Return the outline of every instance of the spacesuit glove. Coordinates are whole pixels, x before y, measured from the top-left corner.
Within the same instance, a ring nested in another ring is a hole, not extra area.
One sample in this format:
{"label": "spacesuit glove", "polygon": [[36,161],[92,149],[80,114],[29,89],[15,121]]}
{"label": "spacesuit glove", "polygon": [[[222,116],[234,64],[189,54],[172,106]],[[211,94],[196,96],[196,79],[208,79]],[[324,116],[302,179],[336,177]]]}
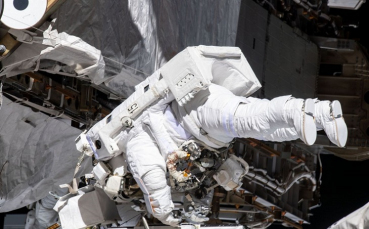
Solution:
{"label": "spacesuit glove", "polygon": [[177,219],[173,217],[172,211],[174,207],[174,205],[171,199],[171,191],[170,187],[166,185],[166,186],[160,189],[155,190],[151,191],[150,197],[150,201],[153,212],[153,216],[158,219],[163,223],[174,227],[179,225],[178,224],[180,223],[181,219]]}
{"label": "spacesuit glove", "polygon": [[181,222],[181,219],[177,218],[174,218],[172,212],[170,212],[166,217],[159,219],[163,224],[169,225],[173,227],[179,227],[179,223]]}
{"label": "spacesuit glove", "polygon": [[197,213],[194,211],[191,213],[187,213],[185,214],[186,218],[186,221],[193,224],[200,224],[209,220],[209,218],[204,215],[200,214],[202,213]]}

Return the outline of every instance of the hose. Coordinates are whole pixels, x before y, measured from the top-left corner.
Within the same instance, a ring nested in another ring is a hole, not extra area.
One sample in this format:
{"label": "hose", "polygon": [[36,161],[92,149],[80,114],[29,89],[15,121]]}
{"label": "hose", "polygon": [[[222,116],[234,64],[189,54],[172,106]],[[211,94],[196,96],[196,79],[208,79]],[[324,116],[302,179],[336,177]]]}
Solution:
{"label": "hose", "polygon": [[313,186],[312,191],[314,192],[316,189],[316,181],[312,174],[308,172],[303,172],[298,174],[290,180],[286,186],[287,187],[282,187],[271,179],[266,176],[264,176],[260,175],[253,171],[249,171],[246,175],[246,177],[256,183],[260,184],[266,188],[267,188],[277,195],[280,196],[287,192],[294,184],[300,180],[305,178],[310,180]]}
{"label": "hose", "polygon": [[313,186],[312,191],[314,192],[316,189],[316,181],[312,174],[307,172],[302,172],[304,173],[301,173],[295,176],[289,183],[285,189],[286,191],[284,192],[287,192],[293,185],[294,184],[301,179],[306,178],[310,180],[312,182]]}
{"label": "hose", "polygon": [[241,158],[236,156],[233,154],[231,154],[230,157],[231,158],[239,162],[244,168],[244,172],[240,177],[240,179],[246,175],[249,171],[249,166],[247,162]]}

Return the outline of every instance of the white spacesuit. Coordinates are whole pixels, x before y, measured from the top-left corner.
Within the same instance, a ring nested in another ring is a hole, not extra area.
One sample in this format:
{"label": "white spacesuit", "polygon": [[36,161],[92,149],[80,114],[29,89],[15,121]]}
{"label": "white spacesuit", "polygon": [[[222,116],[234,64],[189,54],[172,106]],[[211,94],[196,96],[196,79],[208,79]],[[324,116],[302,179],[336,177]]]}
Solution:
{"label": "white spacesuit", "polygon": [[[278,97],[270,101],[253,98],[239,98],[220,86],[212,84],[208,90],[200,92],[195,98],[183,107],[178,106],[175,102],[162,107],[161,117],[158,113],[154,115],[149,113],[141,126],[135,126],[135,131],[126,138],[125,151],[131,172],[142,179],[150,194],[155,217],[167,224],[173,225],[178,222],[170,216],[173,206],[170,196],[170,188],[165,180],[166,168],[165,158],[167,154],[176,150],[176,145],[169,140],[179,143],[185,141],[198,133],[189,133],[184,127],[188,124],[184,119],[188,116],[206,131],[207,135],[213,139],[222,143],[230,142],[235,137],[250,138],[273,141],[288,141],[300,138],[304,139],[302,130],[304,125],[300,124],[303,118],[302,109],[305,100],[299,99],[293,99],[289,96]],[[314,133],[304,132],[309,140],[308,144],[313,144],[316,136],[316,128],[313,122],[304,128],[314,128]],[[325,123],[328,127],[331,122],[316,118],[317,123]],[[329,121],[329,104],[327,102],[328,112],[325,116]],[[345,140],[343,136],[339,145],[344,146]],[[331,141],[337,144],[336,136]],[[215,147],[216,142],[207,142]],[[164,127],[156,129],[157,125],[163,125]],[[337,131],[327,133],[335,135]],[[345,127],[340,129],[345,132]]]}
{"label": "white spacesuit", "polygon": [[[311,145],[315,143],[317,129],[324,129],[332,142],[341,147],[345,145],[347,137],[347,129],[342,116],[342,111],[339,102],[319,101],[312,99],[303,100],[287,96],[278,97],[271,100],[245,97],[243,91],[238,88],[237,81],[219,83],[219,77],[225,79],[232,76],[232,69],[228,66],[218,64],[215,69],[213,60],[212,65],[213,80],[205,90],[201,90],[191,99],[185,103],[179,103],[172,91],[168,91],[144,110],[133,120],[133,124],[119,132],[114,138],[119,148],[119,153],[111,156],[119,156],[123,152],[129,166],[130,171],[142,188],[146,190],[149,196],[150,203],[146,203],[148,208],[152,208],[153,215],[164,223],[174,226],[180,221],[172,216],[173,204],[171,198],[171,188],[167,185],[166,174],[167,169],[166,162],[168,154],[176,151],[182,143],[190,139],[196,139],[213,148],[220,148],[226,146],[235,138],[252,138],[270,141],[288,141],[300,138],[306,144]],[[162,69],[160,69],[136,87],[136,92],[141,90],[143,95],[145,89],[154,87],[160,79],[162,74]],[[108,117],[91,128],[87,133],[91,143],[98,139],[100,129],[110,121]],[[112,116],[130,108],[129,104],[137,99],[139,95],[133,95],[112,112]],[[254,83],[243,89],[250,92],[250,88],[254,86],[256,77],[246,61],[247,67],[241,73],[245,76],[253,79]],[[102,160],[108,160],[112,157],[102,156],[97,149],[95,157]],[[199,217],[191,220],[198,223],[207,219]],[[213,52],[217,51],[217,47],[212,47]],[[259,87],[255,87],[252,92]]]}

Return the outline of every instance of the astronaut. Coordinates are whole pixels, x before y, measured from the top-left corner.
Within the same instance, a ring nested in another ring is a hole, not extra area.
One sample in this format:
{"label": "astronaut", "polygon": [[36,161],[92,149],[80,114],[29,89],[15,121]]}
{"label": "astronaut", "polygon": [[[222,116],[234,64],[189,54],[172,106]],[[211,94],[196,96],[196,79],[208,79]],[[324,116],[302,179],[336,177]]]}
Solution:
{"label": "astronaut", "polygon": [[[166,160],[168,155],[177,150],[182,143],[190,139],[196,139],[213,148],[227,147],[234,138],[253,138],[261,140],[282,142],[300,139],[307,145],[314,144],[317,134],[317,130],[323,129],[332,143],[340,147],[344,147],[347,139],[347,128],[343,118],[341,106],[339,101],[320,101],[316,99],[299,99],[288,95],[275,98],[271,100],[254,98],[248,95],[260,88],[260,84],[240,50],[233,47],[213,47],[199,46],[192,49],[183,56],[176,57],[162,68],[157,71],[143,82],[136,86],[136,92],[104,119],[91,128],[86,134],[92,143],[97,139],[104,141],[103,148],[106,147],[110,153],[97,149],[93,150],[98,160],[107,160],[124,152],[129,169],[142,189],[145,189],[149,196],[150,203],[146,203],[147,208],[152,208],[152,215],[165,224],[176,226],[181,221],[173,217],[172,212],[174,206],[171,199],[171,188],[167,185],[166,174]],[[114,150],[115,146],[109,145],[101,133],[105,126],[109,124],[114,117],[127,110],[132,113],[141,103],[137,102],[148,90],[153,90],[155,95],[159,95],[159,99],[151,100],[150,105],[142,109],[136,117],[126,119],[127,128],[119,129],[119,133],[109,135],[116,142],[118,149]],[[207,84],[205,79],[200,84],[203,90],[195,90],[196,94],[187,94],[184,101],[169,85],[170,90],[160,90],[160,80],[169,73],[180,77],[173,83],[178,87],[184,85],[196,77],[197,72],[191,73],[192,69],[197,67],[203,75],[211,74],[212,78]],[[192,56],[192,52],[200,50],[202,60]],[[180,58],[188,58],[189,63]]]}

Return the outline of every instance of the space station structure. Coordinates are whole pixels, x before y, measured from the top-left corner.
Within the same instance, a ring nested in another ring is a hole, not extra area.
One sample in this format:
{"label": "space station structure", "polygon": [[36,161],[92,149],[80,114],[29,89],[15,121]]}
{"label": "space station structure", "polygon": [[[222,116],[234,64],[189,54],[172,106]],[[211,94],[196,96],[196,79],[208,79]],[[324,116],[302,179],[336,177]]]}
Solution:
{"label": "space station structure", "polygon": [[[106,124],[119,122],[124,129],[134,125],[134,117],[112,119],[111,112],[123,103],[134,91],[132,87],[148,77],[137,69],[153,72],[189,44],[204,41],[213,45],[239,46],[262,86],[253,96],[270,99],[288,92],[302,98],[315,97],[321,100],[340,100],[349,132],[347,148],[339,148],[332,144],[324,133],[319,132],[315,146],[306,146],[301,140],[280,143],[247,138],[237,138],[230,144],[219,148],[211,147],[199,141],[189,141],[181,145],[173,155],[168,155],[166,181],[169,186],[173,204],[172,218],[182,222],[180,228],[195,228],[201,223],[201,227],[234,229],[251,228],[265,228],[273,224],[278,224],[299,229],[310,222],[311,210],[320,206],[320,196],[322,168],[320,154],[333,154],[348,160],[367,160],[369,130],[368,111],[369,107],[368,55],[359,43],[349,38],[339,37],[340,26],[336,19],[323,10],[323,14],[316,14],[320,8],[319,1],[312,0],[303,7],[295,1],[234,1],[226,4],[219,2],[218,10],[225,9],[226,16],[205,10],[213,5],[214,1],[203,1],[201,6],[194,3],[170,3],[162,1],[135,1],[126,10],[125,17],[141,15],[143,5],[147,14],[159,13],[168,17],[148,17],[153,21],[150,25],[138,20],[131,29],[132,37],[143,42],[136,46],[126,47],[134,41],[124,40],[128,55],[117,58],[126,60],[127,66],[122,67],[106,58],[98,66],[106,64],[108,76],[96,85],[90,78],[75,71],[58,59],[51,62],[40,58],[41,68],[25,69],[9,77],[3,77],[4,109],[15,103],[50,116],[67,120],[80,132],[91,127],[103,119]],[[95,225],[103,225],[107,228],[148,228],[157,226],[169,228],[153,216],[154,209],[147,208],[150,204],[150,193],[137,181],[127,165],[119,145],[109,144],[112,136],[101,135],[98,142],[83,138],[86,133],[74,137],[79,150],[87,153],[73,152],[77,165],[93,164],[94,169],[64,188],[69,194],[62,196],[55,195],[55,213],[71,212],[80,224],[73,225],[79,228]],[[40,45],[26,43],[15,36],[27,38],[40,37],[39,31],[20,33],[13,29],[2,35],[1,44],[6,44],[6,50],[0,58],[5,68],[22,56],[22,51]],[[177,11],[182,7],[201,9],[207,17],[193,16],[202,20],[202,36],[195,36],[190,26],[193,21],[182,22],[176,19],[185,17],[187,11]],[[62,30],[70,21],[68,12],[74,10],[71,1],[54,1],[56,16],[67,15],[54,22]],[[98,41],[92,41],[91,37],[77,30],[73,31],[112,59],[111,50],[120,50],[113,45],[103,50],[104,39],[111,39],[115,31]],[[315,21],[319,28],[331,36],[308,36],[303,26]],[[151,24],[180,30],[169,34],[158,34],[149,36],[156,29],[148,28]],[[195,95],[192,87],[189,91],[174,98],[180,103],[185,103]],[[161,36],[167,36],[176,41],[176,45],[158,40],[149,40]],[[209,18],[220,23],[218,28],[207,28]],[[23,116],[22,121],[33,128],[39,124]],[[84,28],[86,19],[75,20],[76,28]],[[191,74],[183,74],[183,85],[194,78]],[[131,103],[129,108],[133,112],[139,112],[142,107]],[[69,227],[68,221],[73,215],[65,215],[59,219]],[[16,208],[23,207],[27,201],[28,195],[22,204],[14,200]],[[164,95],[168,88],[166,82],[158,92]],[[172,18],[172,24],[162,22],[163,18]],[[97,35],[106,29],[95,26]],[[340,1],[328,1],[331,8]],[[145,92],[151,88],[145,85],[139,89]],[[108,149],[99,155],[99,147]],[[365,1],[355,1],[357,8]],[[7,164],[2,175],[8,175]],[[177,40],[173,34],[182,34]],[[86,148],[93,142],[95,148]],[[153,98],[149,97],[145,102],[152,102]],[[39,201],[30,197],[29,202]],[[119,76],[111,77],[112,71]],[[228,38],[223,34],[234,34]],[[145,27],[148,31],[136,29]],[[77,189],[78,184],[85,187]],[[68,211],[69,206],[75,211]],[[150,49],[147,55],[145,48]]]}
{"label": "space station structure", "polygon": [[[181,141],[179,148],[168,140],[163,132],[171,132],[170,138],[178,138],[170,130],[160,129],[160,115],[154,116],[162,107],[175,100],[181,106],[196,98],[196,94],[210,86],[210,81],[216,82],[236,94],[241,93],[247,96],[261,87],[243,55],[238,48],[199,46],[189,47],[176,56],[156,73],[136,87],[136,92],[110,114],[76,138],[77,149],[82,153],[81,160],[86,156],[91,156],[95,159],[92,173],[85,176],[87,187],[77,190],[77,181],[73,180],[73,186],[67,185],[70,193],[59,199],[54,208],[59,214],[63,227],[79,228],[93,225],[94,215],[99,215],[99,207],[86,213],[86,201],[79,201],[86,195],[105,195],[106,203],[110,202],[110,209],[116,209],[109,215],[101,216],[101,224],[110,224],[115,221],[125,221],[119,218],[114,202],[117,206],[130,204],[133,209],[142,213],[142,224],[148,226],[155,226],[160,221],[171,226],[198,225],[221,227],[226,224],[230,227],[265,228],[276,222],[297,228],[309,221],[309,210],[319,206],[319,193],[320,185],[316,171],[319,160],[318,156],[286,143],[277,143],[268,145],[253,139],[238,139],[229,144],[223,144],[205,133],[203,129],[196,129],[195,125],[188,127],[188,123],[182,124],[196,137]],[[243,89],[223,81],[224,75],[210,74],[209,70],[218,64],[219,57],[225,62],[231,64],[226,68],[230,78],[240,83],[245,82]],[[162,156],[165,160],[164,171],[168,174],[162,178],[160,167]],[[154,151],[157,146],[162,154],[157,154],[155,159],[150,151]],[[145,131],[146,127],[155,139],[153,144]],[[148,124],[145,117],[155,117]],[[228,69],[239,70],[236,74]],[[139,155],[131,150],[140,150]],[[140,123],[146,123],[142,128]],[[74,215],[73,221],[69,218]],[[106,209],[107,205],[100,208]],[[159,179],[168,180],[163,182]],[[212,75],[213,79],[207,77]]]}

